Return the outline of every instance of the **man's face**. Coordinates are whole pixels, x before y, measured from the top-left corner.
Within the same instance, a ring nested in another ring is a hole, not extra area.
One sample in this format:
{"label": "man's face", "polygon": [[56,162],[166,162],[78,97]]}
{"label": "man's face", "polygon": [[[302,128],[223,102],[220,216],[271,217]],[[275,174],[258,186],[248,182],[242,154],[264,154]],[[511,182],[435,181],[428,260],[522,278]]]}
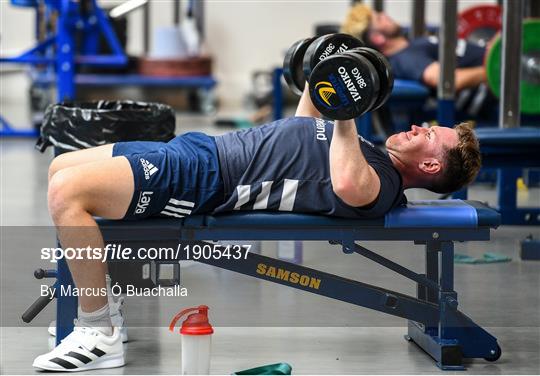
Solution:
{"label": "man's face", "polygon": [[429,161],[437,160],[442,164],[442,158],[445,150],[455,147],[458,143],[458,136],[456,131],[451,128],[436,126],[429,128],[424,128],[412,125],[411,130],[407,132],[403,132],[393,135],[387,139],[386,144],[387,150],[407,166],[418,166],[423,170],[423,163],[429,163]]}
{"label": "man's face", "polygon": [[401,35],[401,29],[400,25],[384,12],[376,12],[374,11],[371,16],[370,23],[370,32],[375,33],[379,33],[388,38],[392,38]]}

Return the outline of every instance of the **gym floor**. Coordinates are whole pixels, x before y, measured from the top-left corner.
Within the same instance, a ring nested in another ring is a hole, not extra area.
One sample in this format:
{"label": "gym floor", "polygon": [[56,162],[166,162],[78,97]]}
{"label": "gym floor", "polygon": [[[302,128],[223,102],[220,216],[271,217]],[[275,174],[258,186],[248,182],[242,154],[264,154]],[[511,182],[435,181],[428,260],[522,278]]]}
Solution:
{"label": "gym floor", "polygon": [[[89,372],[97,374],[178,374],[180,370],[180,335],[169,333],[166,327],[174,314],[185,307],[201,304],[209,304],[211,321],[214,325],[211,372],[225,374],[270,363],[285,362],[291,364],[294,374],[407,374],[442,373],[428,355],[403,339],[406,329],[406,320],[204,265],[190,264],[182,268],[182,283],[189,291],[189,297],[171,298],[126,298],[126,314],[130,340],[127,344],[127,365],[123,368]],[[35,372],[31,365],[34,357],[47,351],[51,343],[46,327],[54,315],[54,306],[47,307],[30,326],[20,322],[20,314],[37,296],[40,282],[32,278],[32,270],[43,265],[35,248],[7,242],[18,235],[40,230],[46,234],[42,240],[54,242],[54,232],[47,212],[46,195],[47,166],[52,157],[52,149],[41,155],[34,148],[34,140],[0,140],[2,245],[0,260],[2,291],[0,303],[2,322],[0,341],[0,374],[26,374]],[[540,236],[540,228],[504,226],[492,232],[492,241],[456,244],[456,252],[478,257],[489,251],[512,257],[509,263],[470,265],[456,264],[455,283],[462,311],[498,338],[503,353],[501,359],[493,364],[479,359],[469,363],[466,372],[474,374],[540,374],[540,262],[521,261],[518,254],[518,241],[530,234]],[[360,256],[342,254],[339,248],[320,242],[304,242],[304,265],[413,295],[416,286]],[[412,243],[366,242],[365,246],[420,273],[423,264],[423,251]],[[227,129],[212,127],[212,119],[202,116],[183,116],[178,118],[178,133],[194,129],[217,135]],[[496,191],[489,185],[474,186],[470,198],[495,203]],[[539,205],[540,189],[519,192],[519,205]],[[262,254],[276,257],[276,242],[262,242]],[[424,191],[409,191],[408,198],[415,199],[436,197]],[[1,112],[9,113],[9,107]]]}

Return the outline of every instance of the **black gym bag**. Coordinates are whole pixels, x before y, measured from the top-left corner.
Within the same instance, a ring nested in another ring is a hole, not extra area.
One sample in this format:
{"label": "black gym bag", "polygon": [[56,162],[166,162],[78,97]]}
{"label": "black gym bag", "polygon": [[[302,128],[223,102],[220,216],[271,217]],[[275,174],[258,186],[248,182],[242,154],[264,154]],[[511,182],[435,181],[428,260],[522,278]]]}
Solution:
{"label": "black gym bag", "polygon": [[43,152],[51,145],[55,147],[55,155],[63,152],[77,150],[123,141],[159,141],[166,142],[175,137],[175,114],[171,107],[165,104],[128,101],[98,101],[84,103],[64,102],[48,106],[44,115],[40,136],[36,145],[37,149]]}

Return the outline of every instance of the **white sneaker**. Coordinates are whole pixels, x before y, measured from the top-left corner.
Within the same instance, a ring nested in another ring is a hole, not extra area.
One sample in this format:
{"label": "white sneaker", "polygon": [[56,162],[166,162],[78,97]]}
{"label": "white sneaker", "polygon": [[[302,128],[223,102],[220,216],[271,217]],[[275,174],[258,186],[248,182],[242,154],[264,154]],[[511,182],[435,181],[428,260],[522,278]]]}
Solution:
{"label": "white sneaker", "polygon": [[33,367],[50,371],[57,371],[72,372],[96,369],[121,367],[125,364],[123,347],[120,334],[118,328],[113,328],[113,333],[110,337],[96,329],[85,327],[75,327],[73,331],[54,349],[48,353],[38,356],[33,363]]}
{"label": "white sneaker", "polygon": [[[128,341],[127,329],[124,325],[123,307],[124,305],[124,297],[120,297],[117,302],[110,302],[111,322],[113,327],[119,328],[119,329],[123,344]],[[56,320],[53,320],[50,324],[48,328],[48,332],[51,336],[56,337]]]}

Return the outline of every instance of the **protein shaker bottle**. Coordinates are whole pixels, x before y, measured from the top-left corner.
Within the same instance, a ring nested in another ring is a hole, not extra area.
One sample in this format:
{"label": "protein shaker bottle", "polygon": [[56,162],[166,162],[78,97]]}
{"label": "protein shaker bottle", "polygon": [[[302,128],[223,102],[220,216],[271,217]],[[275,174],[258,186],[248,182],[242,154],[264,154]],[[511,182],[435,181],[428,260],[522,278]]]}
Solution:
{"label": "protein shaker bottle", "polygon": [[180,330],[182,345],[182,375],[188,374],[199,375],[203,374],[208,375],[210,368],[211,342],[211,336],[214,331],[208,320],[208,307],[201,304],[201,306],[186,309],[178,313],[170,323],[169,329],[172,333],[176,324],[183,316],[191,312],[197,312],[188,315],[183,322]]}

